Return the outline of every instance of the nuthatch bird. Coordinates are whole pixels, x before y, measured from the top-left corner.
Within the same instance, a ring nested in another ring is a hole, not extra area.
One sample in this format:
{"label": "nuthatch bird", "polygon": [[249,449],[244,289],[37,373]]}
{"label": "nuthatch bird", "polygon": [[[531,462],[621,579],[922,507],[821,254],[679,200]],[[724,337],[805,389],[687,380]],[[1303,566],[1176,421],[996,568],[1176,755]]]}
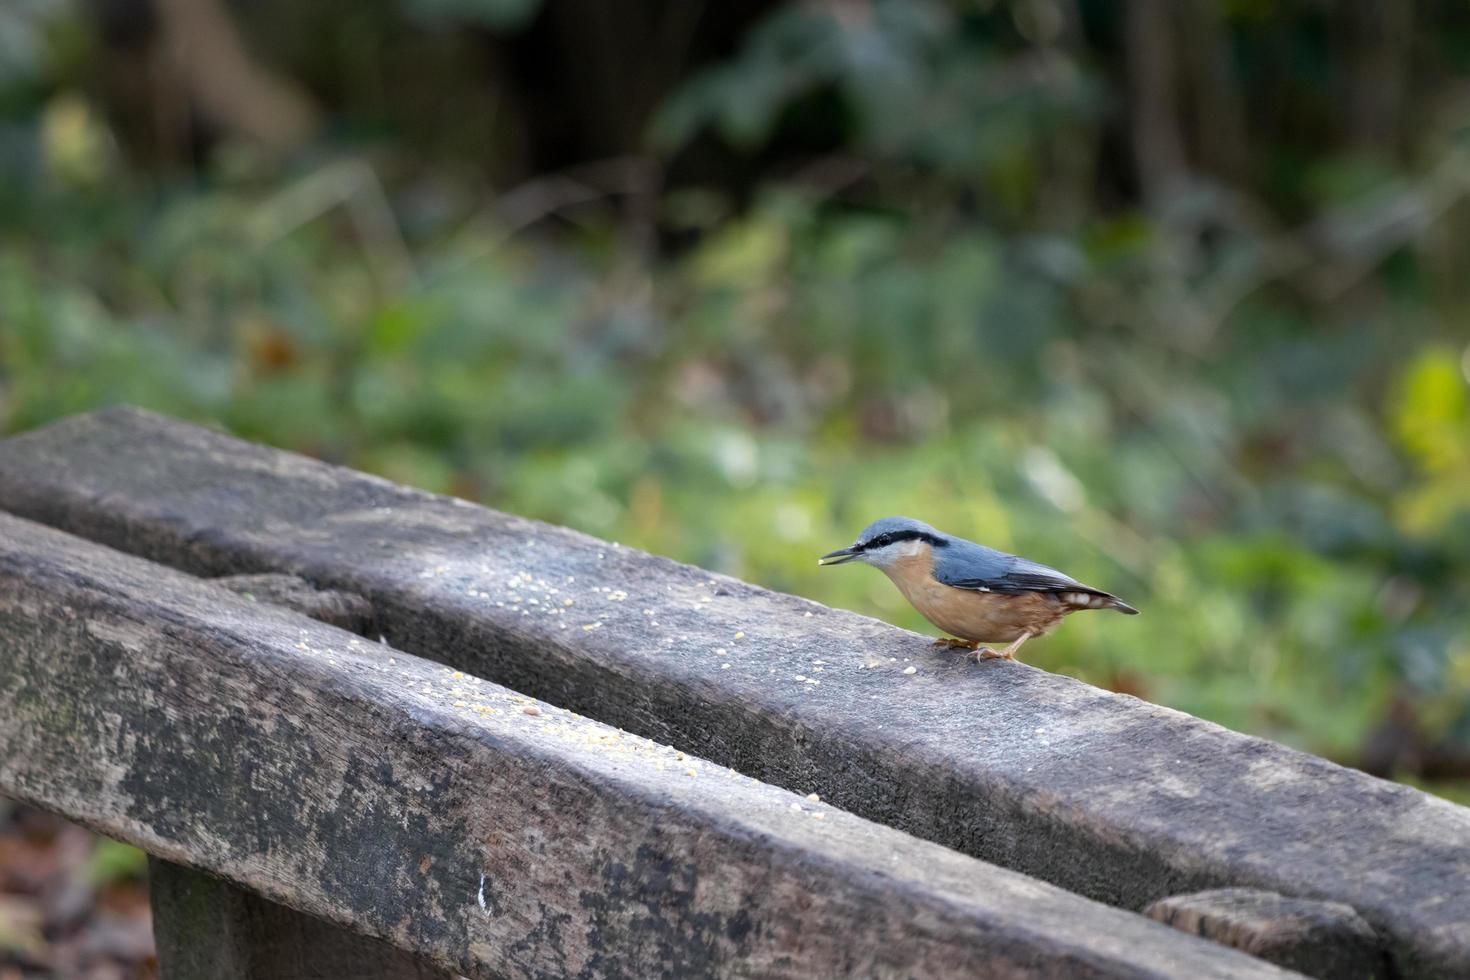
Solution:
{"label": "nuthatch bird", "polygon": [[[853,545],[822,556],[818,564],[833,565],[859,560],[882,570],[926,621],[961,639],[940,639],[935,644],[976,650],[976,659],[1015,659],[1015,653],[1027,639],[1051,632],[1068,613],[1085,609],[1112,609],[1134,616],[1138,611],[1111,594],[1089,587],[1050,567],[940,532],[925,523],[902,516],[877,520],[862,531]],[[1009,643],[999,654],[980,643]]]}

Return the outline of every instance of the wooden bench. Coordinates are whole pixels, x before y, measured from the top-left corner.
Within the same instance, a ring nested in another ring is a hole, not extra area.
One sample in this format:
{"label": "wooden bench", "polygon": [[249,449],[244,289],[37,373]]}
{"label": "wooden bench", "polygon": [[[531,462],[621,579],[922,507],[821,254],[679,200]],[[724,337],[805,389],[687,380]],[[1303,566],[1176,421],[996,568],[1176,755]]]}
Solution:
{"label": "wooden bench", "polygon": [[[0,792],[59,812],[154,854],[161,964],[172,976],[465,975],[478,976],[1280,976],[1269,964],[1151,922],[1135,913],[1170,898],[1153,913],[1320,975],[1345,935],[1402,977],[1470,975],[1470,810],[1197,719],[1024,666],[966,664],[911,633],[554,527],[496,513],[141,412],[111,409],[0,442],[0,610]],[[1234,887],[1271,898],[1246,907],[1185,894]]]}

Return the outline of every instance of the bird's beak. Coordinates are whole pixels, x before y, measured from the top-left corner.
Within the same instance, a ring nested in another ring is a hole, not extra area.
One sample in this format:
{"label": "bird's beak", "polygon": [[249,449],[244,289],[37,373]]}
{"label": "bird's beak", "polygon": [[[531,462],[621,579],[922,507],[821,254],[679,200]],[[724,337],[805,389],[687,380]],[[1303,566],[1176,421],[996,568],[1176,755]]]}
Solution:
{"label": "bird's beak", "polygon": [[856,560],[860,555],[855,546],[834,551],[820,557],[818,561],[818,565],[837,565]]}

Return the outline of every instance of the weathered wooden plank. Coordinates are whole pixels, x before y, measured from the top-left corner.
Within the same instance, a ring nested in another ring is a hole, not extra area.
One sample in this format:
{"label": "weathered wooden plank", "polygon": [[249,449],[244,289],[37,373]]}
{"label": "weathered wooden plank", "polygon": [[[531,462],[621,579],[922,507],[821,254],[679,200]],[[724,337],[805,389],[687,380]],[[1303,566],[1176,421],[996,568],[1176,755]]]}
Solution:
{"label": "weathered wooden plank", "polygon": [[171,862],[149,859],[149,886],[156,950],[162,980],[365,980],[454,980],[457,975],[437,969],[379,939],[356,935],[341,927],[274,903],[216,878]]}
{"label": "weathered wooden plank", "polygon": [[282,609],[248,601],[225,589],[26,521],[0,514],[0,789],[136,844],[163,860],[193,865],[282,904],[475,976],[1047,977],[1280,976],[1270,965],[801,797]]}
{"label": "weathered wooden plank", "polygon": [[1371,980],[1391,975],[1381,942],[1370,926],[1348,906],[1337,903],[1290,898],[1254,889],[1222,889],[1169,897],[1151,905],[1144,914],[1180,930],[1205,937],[1320,980]]}
{"label": "weathered wooden plank", "polygon": [[266,573],[262,574],[227,576],[213,581],[253,601],[261,601],[289,608],[315,619],[366,636],[373,635],[374,620],[371,605],[361,596],[336,590],[318,589],[296,576]]}
{"label": "weathered wooden plank", "polygon": [[200,574],[276,571],[364,595],[394,644],[781,785],[820,793],[851,811],[1108,902],[1137,910],[1168,894],[1241,885],[1350,904],[1382,934],[1405,975],[1470,975],[1470,810],[1152,705],[1017,664],[966,662],[911,633],[567,531],[421,492],[141,412],[116,410],[69,420],[0,444],[0,507]]}

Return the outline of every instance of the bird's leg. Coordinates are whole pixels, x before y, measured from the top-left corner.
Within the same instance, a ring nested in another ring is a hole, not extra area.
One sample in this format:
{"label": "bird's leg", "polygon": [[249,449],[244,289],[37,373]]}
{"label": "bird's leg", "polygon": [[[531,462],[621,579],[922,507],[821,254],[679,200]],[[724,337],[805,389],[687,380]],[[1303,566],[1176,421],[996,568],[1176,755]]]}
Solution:
{"label": "bird's leg", "polygon": [[1031,633],[1022,633],[1003,650],[997,657],[1014,661],[1016,651],[1031,637]]}
{"label": "bird's leg", "polygon": [[1003,650],[998,652],[988,648],[978,648],[975,653],[975,658],[977,663],[983,660],[998,659],[1015,660],[1015,653],[1031,635],[1030,633],[1023,633]]}
{"label": "bird's leg", "polygon": [[978,641],[965,640],[948,637],[944,637],[935,640],[933,645],[937,647],[952,649],[957,648],[971,650],[977,649]]}

